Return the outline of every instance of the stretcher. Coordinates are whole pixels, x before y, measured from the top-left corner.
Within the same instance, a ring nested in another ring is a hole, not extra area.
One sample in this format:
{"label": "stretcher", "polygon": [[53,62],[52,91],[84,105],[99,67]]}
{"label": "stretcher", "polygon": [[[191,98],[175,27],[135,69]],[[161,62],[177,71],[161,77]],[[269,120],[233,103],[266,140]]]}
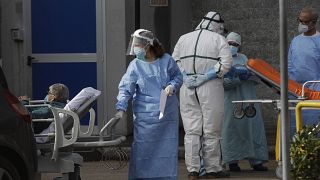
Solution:
{"label": "stretcher", "polygon": [[[280,90],[280,75],[279,71],[274,68],[269,64],[265,61],[261,59],[249,59],[246,65],[246,67],[259,77],[260,77],[262,81],[278,90]],[[320,81],[309,81],[302,85],[292,80],[288,80],[288,92],[299,99],[306,100],[320,100],[320,92],[304,87],[309,83],[317,83]]]}
{"label": "stretcher", "polygon": [[[316,108],[320,107],[320,92],[305,87],[309,83],[319,83],[320,81],[308,81],[302,85],[292,80],[288,80],[288,93],[297,99],[290,99],[289,103],[293,104],[293,106],[289,107],[289,110],[295,110],[297,118],[296,119],[296,131],[298,132],[302,127],[301,111],[302,107],[309,108]],[[264,83],[270,87],[274,89],[280,94],[280,75],[279,71],[274,68],[269,64],[265,61],[261,59],[249,59],[247,62],[246,67]],[[282,166],[281,158],[280,125],[280,110],[281,100],[259,99],[255,100],[232,101],[234,103],[248,103],[251,108],[253,103],[269,103],[273,104],[278,111],[277,129],[276,136],[276,145],[275,149],[276,159],[278,162],[278,166],[276,170],[277,177],[282,177],[282,170],[281,166]],[[235,118],[239,114],[243,114],[235,111]],[[294,105],[297,104],[297,106]]]}
{"label": "stretcher", "polygon": [[[48,104],[42,104],[42,101],[29,101],[32,103],[26,107],[37,107],[46,106],[51,109],[54,117],[47,119],[33,119],[33,122],[37,122],[41,121],[52,122],[49,127],[39,134],[35,134],[35,138],[37,139],[38,159],[38,170],[36,179],[41,179],[41,173],[59,173],[63,176],[60,179],[66,180],[71,179],[80,179],[80,167],[83,163],[83,159],[81,155],[74,152],[78,149],[98,149],[116,146],[126,140],[126,136],[117,135],[113,134],[113,129],[120,119],[118,118],[111,118],[101,129],[98,135],[94,135],[93,132],[95,121],[95,110],[91,107],[95,104],[96,100],[100,94],[100,92],[92,88],[85,88],[76,96],[62,109],[53,107]],[[80,127],[80,119],[84,117],[89,112],[89,125],[87,130],[84,133]],[[88,90],[95,93],[88,94]]]}

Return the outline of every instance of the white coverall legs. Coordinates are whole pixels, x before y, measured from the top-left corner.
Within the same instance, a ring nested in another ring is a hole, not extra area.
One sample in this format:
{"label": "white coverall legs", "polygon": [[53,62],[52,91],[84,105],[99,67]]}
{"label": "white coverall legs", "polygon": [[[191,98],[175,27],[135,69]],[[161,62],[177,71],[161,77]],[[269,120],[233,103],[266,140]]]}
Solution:
{"label": "white coverall legs", "polygon": [[220,79],[215,79],[209,81],[195,89],[188,89],[184,84],[180,90],[180,99],[181,103],[180,109],[185,132],[185,160],[188,172],[199,172],[200,166],[200,149],[202,144],[201,152],[203,157],[205,170],[206,169],[206,173],[222,171],[221,162],[221,151],[220,147],[221,131],[222,122],[224,114],[224,96],[223,81]]}

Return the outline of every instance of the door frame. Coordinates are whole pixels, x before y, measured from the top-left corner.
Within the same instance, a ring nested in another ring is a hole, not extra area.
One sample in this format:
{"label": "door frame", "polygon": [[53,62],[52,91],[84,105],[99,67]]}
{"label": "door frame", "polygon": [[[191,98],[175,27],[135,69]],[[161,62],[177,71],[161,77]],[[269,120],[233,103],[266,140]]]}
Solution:
{"label": "door frame", "polygon": [[[106,40],[104,32],[106,28],[106,23],[105,17],[106,12],[105,0],[96,0],[96,53],[75,53],[53,54],[42,54],[32,55],[32,25],[31,0],[24,0],[23,4],[24,34],[25,39],[24,46],[24,59],[27,59],[27,56],[33,56],[41,62],[74,62],[74,58],[78,60],[75,62],[96,62],[96,66],[97,74],[96,73],[97,81],[97,88],[102,92],[100,96],[97,101],[97,127],[95,127],[95,131],[101,128],[104,122],[104,115],[106,114],[104,106],[103,99],[105,99],[106,83],[107,82],[105,73],[106,71],[106,65],[105,61],[106,53]],[[29,91],[32,92],[32,85]],[[32,73],[30,76],[32,77]]]}

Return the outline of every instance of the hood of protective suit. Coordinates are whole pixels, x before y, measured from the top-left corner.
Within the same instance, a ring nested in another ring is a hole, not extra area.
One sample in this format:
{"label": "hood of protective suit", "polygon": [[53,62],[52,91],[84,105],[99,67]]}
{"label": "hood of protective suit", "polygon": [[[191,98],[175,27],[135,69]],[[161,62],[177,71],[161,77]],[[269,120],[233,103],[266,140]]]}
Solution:
{"label": "hood of protective suit", "polygon": [[206,16],[204,16],[202,20],[196,28],[196,30],[201,29],[205,29],[222,34],[224,31],[224,25],[223,27],[224,20],[222,19],[220,14],[216,12],[211,11],[207,13]]}

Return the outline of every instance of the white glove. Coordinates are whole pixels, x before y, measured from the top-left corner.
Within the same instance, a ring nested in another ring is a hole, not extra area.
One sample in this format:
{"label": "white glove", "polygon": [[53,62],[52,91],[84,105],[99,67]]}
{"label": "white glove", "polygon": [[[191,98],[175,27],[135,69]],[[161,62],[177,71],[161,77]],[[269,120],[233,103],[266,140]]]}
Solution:
{"label": "white glove", "polygon": [[167,95],[168,96],[169,96],[173,95],[174,87],[172,85],[168,85],[165,89],[165,91]]}

